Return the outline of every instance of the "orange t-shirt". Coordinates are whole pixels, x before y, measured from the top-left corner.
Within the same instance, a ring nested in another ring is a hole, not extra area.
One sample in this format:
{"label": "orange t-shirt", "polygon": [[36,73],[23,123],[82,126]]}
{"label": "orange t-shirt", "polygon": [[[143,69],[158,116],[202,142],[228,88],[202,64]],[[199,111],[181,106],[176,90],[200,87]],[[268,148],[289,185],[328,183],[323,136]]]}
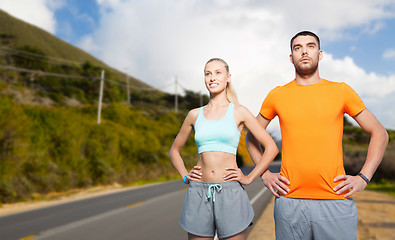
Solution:
{"label": "orange t-shirt", "polygon": [[294,81],[272,90],[265,99],[260,110],[260,114],[269,120],[278,115],[282,137],[282,152],[281,175],[290,180],[290,192],[285,196],[291,198],[324,199],[344,199],[344,194],[338,195],[332,190],[339,182],[335,183],[332,179],[341,174],[345,174],[343,163],[342,143],[343,129],[343,117],[345,112],[352,117],[366,108],[362,101],[355,91],[345,83],[332,82],[324,79],[314,85],[299,85]]}

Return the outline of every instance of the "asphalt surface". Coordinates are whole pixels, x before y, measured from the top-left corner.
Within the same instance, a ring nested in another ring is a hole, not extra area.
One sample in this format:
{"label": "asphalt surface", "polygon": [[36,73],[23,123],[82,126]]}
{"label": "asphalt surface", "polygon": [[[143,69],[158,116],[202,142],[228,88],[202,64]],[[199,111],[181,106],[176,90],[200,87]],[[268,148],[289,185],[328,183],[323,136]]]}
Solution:
{"label": "asphalt surface", "polygon": [[[86,240],[93,239],[97,240],[148,239],[186,239],[186,233],[178,224],[187,187],[182,181],[173,181],[164,183],[151,185],[102,196],[85,199],[39,209],[0,217],[0,240],[29,239],[54,239],[58,240],[81,239]],[[258,179],[245,188],[255,211],[255,221],[259,218],[271,196],[270,192],[263,186],[262,179]],[[275,164],[271,167],[271,171],[278,171],[279,165]],[[251,169],[244,169],[248,172]]]}

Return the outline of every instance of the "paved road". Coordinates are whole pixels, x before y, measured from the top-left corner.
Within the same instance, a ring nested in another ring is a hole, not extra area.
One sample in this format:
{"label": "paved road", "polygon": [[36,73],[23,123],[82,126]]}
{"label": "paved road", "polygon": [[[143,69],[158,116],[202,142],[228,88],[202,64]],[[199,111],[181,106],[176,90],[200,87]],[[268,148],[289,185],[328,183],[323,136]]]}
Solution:
{"label": "paved road", "polygon": [[[187,188],[180,180],[142,187],[108,195],[81,200],[59,205],[11,215],[0,217],[0,240],[29,239],[54,239],[58,240],[81,239],[109,240],[134,239],[142,240],[147,239],[186,239],[186,234],[179,226],[178,222]],[[250,185],[246,189],[258,218],[271,197],[269,191],[264,188],[263,182],[259,179]],[[274,168],[278,169],[278,165],[274,165]]]}

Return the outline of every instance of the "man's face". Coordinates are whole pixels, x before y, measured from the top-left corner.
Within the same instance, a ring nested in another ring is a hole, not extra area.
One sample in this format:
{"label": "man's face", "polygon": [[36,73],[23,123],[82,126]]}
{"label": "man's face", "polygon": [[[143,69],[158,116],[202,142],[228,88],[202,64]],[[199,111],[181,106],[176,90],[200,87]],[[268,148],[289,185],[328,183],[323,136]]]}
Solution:
{"label": "man's face", "polygon": [[291,61],[294,65],[297,73],[301,76],[312,75],[316,71],[318,67],[318,63],[322,57],[322,52],[319,48],[317,40],[312,36],[306,35],[308,36],[299,36],[295,38],[292,44],[292,53],[290,56]]}

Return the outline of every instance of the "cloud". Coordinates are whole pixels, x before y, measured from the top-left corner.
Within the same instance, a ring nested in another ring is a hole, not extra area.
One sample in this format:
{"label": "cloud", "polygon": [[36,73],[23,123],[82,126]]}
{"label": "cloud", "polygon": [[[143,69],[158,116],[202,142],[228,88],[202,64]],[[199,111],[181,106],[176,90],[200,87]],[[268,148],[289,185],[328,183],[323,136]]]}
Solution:
{"label": "cloud", "polygon": [[0,0],[0,8],[5,11],[14,16],[29,23],[41,28],[53,34],[56,32],[56,21],[54,15],[54,10],[64,6],[64,1],[54,0]]}
{"label": "cloud", "polygon": [[[207,92],[203,83],[203,68],[206,61],[213,57],[220,57],[226,60],[230,66],[233,83],[241,103],[251,110],[256,115],[264,98],[271,89],[278,85],[282,85],[292,80],[294,76],[294,70],[289,60],[289,40],[297,31],[309,29],[316,32],[325,41],[340,41],[346,39],[357,39],[367,34],[375,34],[384,28],[386,19],[395,18],[395,2],[391,0],[367,1],[354,0],[346,1],[319,1],[309,0],[291,1],[226,1],[220,0],[208,1],[190,0],[186,1],[174,0],[161,1],[157,0],[134,1],[128,0],[97,0],[101,15],[94,31],[80,38],[77,45],[117,69],[123,70],[155,87],[173,92],[175,87],[161,88],[173,82],[176,76],[183,87],[195,91]],[[331,53],[325,53],[321,66],[321,75],[329,80],[346,82],[358,92],[370,109],[384,122],[392,126],[395,121],[392,111],[384,108],[395,105],[393,96],[395,92],[394,75],[381,75],[367,72],[356,64],[351,57],[337,58]],[[26,3],[34,2],[37,8],[42,8],[40,16],[47,19],[48,28],[53,33],[55,24],[49,0],[27,1]],[[389,50],[384,56],[393,56]]]}
{"label": "cloud", "polygon": [[[153,0],[139,1],[97,1],[102,8],[102,15],[99,27],[92,35],[85,36],[78,45],[113,66],[122,70],[126,68],[134,76],[160,89],[171,82],[177,77],[182,86],[194,91],[207,92],[203,83],[203,68],[206,61],[213,57],[220,57],[226,60],[230,66],[233,83],[241,103],[251,110],[256,115],[264,98],[271,89],[278,85],[282,85],[292,80],[294,76],[294,70],[289,61],[289,39],[298,31],[308,29],[315,31],[326,41],[336,41],[349,38],[357,38],[353,32],[352,36],[347,30],[354,27],[360,27],[359,35],[374,34],[383,27],[383,21],[394,16],[392,9],[395,5],[393,1],[333,1],[329,2],[308,0],[294,1],[239,1],[230,3],[226,1],[157,1]],[[328,52],[322,63],[322,76],[334,81],[346,81],[363,97],[365,102],[373,109],[380,109],[381,97],[395,92],[394,76],[380,76],[374,73],[367,73],[349,57],[337,59]],[[163,90],[173,92],[174,86]],[[304,7],[310,11],[295,11]]]}
{"label": "cloud", "polygon": [[385,50],[385,51],[382,56],[383,56],[384,59],[395,59],[395,49],[389,49]]}
{"label": "cloud", "polygon": [[341,59],[336,59],[330,54],[324,53],[324,57],[320,64],[320,73],[321,77],[338,82],[345,82],[353,88],[358,93],[368,109],[373,112],[381,123],[388,128],[395,129],[395,112],[392,107],[395,105],[395,75],[386,76],[373,73],[368,73],[363,69],[355,64],[352,58],[348,57]]}

